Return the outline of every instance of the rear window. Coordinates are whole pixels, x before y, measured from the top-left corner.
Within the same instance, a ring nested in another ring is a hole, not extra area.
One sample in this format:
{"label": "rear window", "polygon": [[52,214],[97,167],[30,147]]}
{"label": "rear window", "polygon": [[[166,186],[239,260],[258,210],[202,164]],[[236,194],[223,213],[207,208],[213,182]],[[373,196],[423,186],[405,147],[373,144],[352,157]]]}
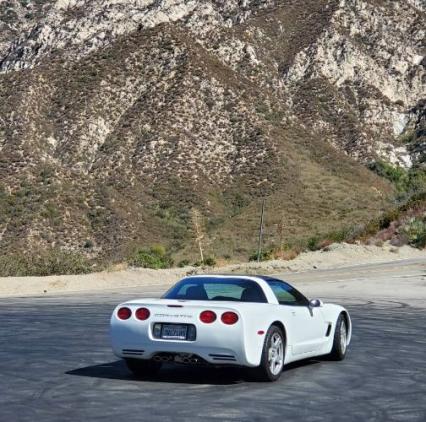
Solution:
{"label": "rear window", "polygon": [[162,297],[168,299],[193,300],[228,301],[263,303],[267,302],[266,298],[262,289],[257,283],[251,280],[238,278],[228,278],[212,277],[210,278],[198,277],[183,279]]}

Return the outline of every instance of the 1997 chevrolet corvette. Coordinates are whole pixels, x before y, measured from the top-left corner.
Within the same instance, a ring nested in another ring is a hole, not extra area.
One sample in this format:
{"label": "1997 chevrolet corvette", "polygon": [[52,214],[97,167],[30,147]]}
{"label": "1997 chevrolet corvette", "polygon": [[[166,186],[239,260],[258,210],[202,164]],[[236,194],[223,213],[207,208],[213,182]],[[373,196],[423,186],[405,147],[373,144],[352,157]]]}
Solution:
{"label": "1997 chevrolet corvette", "polygon": [[111,319],[111,334],[113,350],[116,355],[125,359],[127,366],[136,376],[151,375],[158,371],[164,362],[191,364],[235,365],[246,367],[260,380],[274,381],[279,378],[285,364],[314,356],[327,355],[336,360],[343,360],[351,338],[352,326],[348,311],[339,305],[322,303],[319,299],[310,300],[286,282],[267,276],[202,275],[184,278],[173,287],[160,299],[142,299],[127,302],[118,306],[113,312]]}

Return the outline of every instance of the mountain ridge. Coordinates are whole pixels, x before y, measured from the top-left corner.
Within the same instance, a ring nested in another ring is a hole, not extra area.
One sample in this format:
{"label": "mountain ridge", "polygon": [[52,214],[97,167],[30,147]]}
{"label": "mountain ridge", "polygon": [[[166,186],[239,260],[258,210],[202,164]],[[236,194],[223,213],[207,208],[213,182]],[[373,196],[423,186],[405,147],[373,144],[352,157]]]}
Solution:
{"label": "mountain ridge", "polygon": [[[254,248],[261,198],[268,197],[268,244],[290,243],[311,233],[324,232],[359,224],[385,210],[392,199],[395,188],[363,167],[371,161],[383,160],[406,167],[422,166],[424,159],[424,32],[420,25],[425,10],[423,1],[395,2],[374,0],[354,1],[248,1],[154,1],[74,1],[30,2],[31,8],[48,14],[23,25],[20,34],[12,34],[0,49],[0,234],[0,246],[7,254],[25,248],[32,252],[52,247],[82,252],[91,259],[121,260],[134,246],[164,243],[179,257],[196,255],[191,216],[193,208],[201,210],[207,250],[213,255],[248,256]],[[278,232],[284,221],[286,235],[284,241]],[[20,11],[15,26],[19,27],[24,13],[14,1]]]}

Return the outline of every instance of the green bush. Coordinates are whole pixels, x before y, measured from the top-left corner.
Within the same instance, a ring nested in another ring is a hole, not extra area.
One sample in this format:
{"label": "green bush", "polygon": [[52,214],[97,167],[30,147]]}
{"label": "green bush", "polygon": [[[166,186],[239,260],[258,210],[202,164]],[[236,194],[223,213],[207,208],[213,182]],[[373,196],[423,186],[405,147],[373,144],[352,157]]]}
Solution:
{"label": "green bush", "polygon": [[370,170],[374,171],[377,174],[393,183],[396,187],[398,191],[407,191],[409,183],[408,171],[403,168],[399,167],[395,167],[390,164],[380,160],[369,165]]}
{"label": "green bush", "polygon": [[344,228],[339,230],[333,231],[329,233],[325,236],[325,240],[328,240],[332,242],[330,243],[337,243],[346,242],[349,240],[351,240],[354,234],[354,228]]}
{"label": "green bush", "polygon": [[424,168],[418,167],[420,168],[414,168],[410,169],[408,176],[408,181],[411,192],[415,193],[419,193],[426,192],[426,169]]}
{"label": "green bush", "polygon": [[178,263],[178,267],[181,268],[185,267],[190,265],[190,261],[188,259],[184,259],[182,260]]}
{"label": "green bush", "polygon": [[206,267],[204,266],[212,267],[216,265],[216,260],[212,257],[208,257],[203,260],[205,261],[197,261],[193,263],[193,266],[196,267]]}
{"label": "green bush", "polygon": [[413,167],[407,170],[401,167],[396,167],[383,161],[377,161],[370,164],[369,168],[380,176],[388,180],[394,184],[398,192],[403,193],[417,193],[426,191],[426,169],[419,167]]}
{"label": "green bush", "polygon": [[426,191],[414,193],[402,204],[395,208],[386,211],[380,216],[369,221],[364,227],[360,229],[354,234],[353,238],[359,239],[364,241],[371,237],[376,235],[380,231],[388,228],[392,222],[401,219],[405,214],[411,210],[418,210],[425,209],[426,205]]}
{"label": "green bush", "polygon": [[[271,260],[274,258],[274,254],[273,250],[269,249],[261,252],[260,257],[260,261],[266,261]],[[251,254],[249,258],[249,261],[257,261],[258,259],[258,252],[256,251]]]}
{"label": "green bush", "polygon": [[212,257],[208,257],[204,259],[204,265],[207,266],[212,267],[216,265],[216,260]]}
{"label": "green bush", "polygon": [[87,259],[83,255],[74,252],[64,251],[57,249],[52,249],[46,251],[39,255],[29,255],[17,254],[7,255],[0,257],[0,276],[4,277],[13,276],[39,276],[62,275],[84,274],[92,272],[92,267]]}
{"label": "green bush", "polygon": [[404,233],[407,235],[409,243],[412,246],[422,249],[426,247],[426,217],[421,218],[412,218],[407,225],[404,226]]}
{"label": "green bush", "polygon": [[173,266],[173,260],[162,245],[156,245],[149,248],[139,248],[132,254],[128,260],[128,262],[131,266],[138,267],[154,269],[162,269],[169,268]]}
{"label": "green bush", "polygon": [[314,236],[310,238],[309,238],[307,242],[307,249],[310,251],[315,251],[319,249],[320,249],[320,247],[319,245],[321,240],[319,236]]}

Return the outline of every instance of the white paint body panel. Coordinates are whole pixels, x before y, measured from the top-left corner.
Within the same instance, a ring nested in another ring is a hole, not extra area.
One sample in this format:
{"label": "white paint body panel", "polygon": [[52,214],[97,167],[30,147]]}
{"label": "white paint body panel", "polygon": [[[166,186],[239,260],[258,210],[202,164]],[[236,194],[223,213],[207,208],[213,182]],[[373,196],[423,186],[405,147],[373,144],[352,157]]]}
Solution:
{"label": "white paint body panel", "polygon": [[[342,306],[331,304],[324,304],[318,307],[280,305],[268,283],[261,278],[248,276],[238,277],[256,281],[265,293],[268,303],[253,303],[229,301],[212,301],[161,299],[143,299],[126,302],[116,307],[111,318],[111,338],[114,355],[124,358],[128,357],[144,359],[150,359],[158,353],[194,354],[213,364],[222,365],[230,364],[251,367],[259,366],[266,332],[272,324],[280,324],[284,327],[286,340],[285,363],[331,353],[336,322],[340,314],[344,312],[349,323],[348,332],[348,345],[351,337],[352,327],[348,313]],[[197,336],[195,341],[161,340],[153,337],[152,330],[154,323],[172,323],[195,324]],[[237,312],[239,321],[233,325],[225,325],[220,318],[222,313],[228,311]],[[217,315],[217,320],[209,325],[200,321],[199,316],[204,309],[214,311]],[[151,314],[148,320],[142,321],[135,318],[135,311],[142,307],[148,308]],[[117,311],[124,306],[132,310],[132,316],[127,320],[118,320]],[[224,355],[233,356],[234,360],[221,360],[210,355]],[[136,354],[125,354],[123,350],[140,351]],[[257,334],[262,330],[265,334]],[[172,307],[178,305],[183,307]]]}

